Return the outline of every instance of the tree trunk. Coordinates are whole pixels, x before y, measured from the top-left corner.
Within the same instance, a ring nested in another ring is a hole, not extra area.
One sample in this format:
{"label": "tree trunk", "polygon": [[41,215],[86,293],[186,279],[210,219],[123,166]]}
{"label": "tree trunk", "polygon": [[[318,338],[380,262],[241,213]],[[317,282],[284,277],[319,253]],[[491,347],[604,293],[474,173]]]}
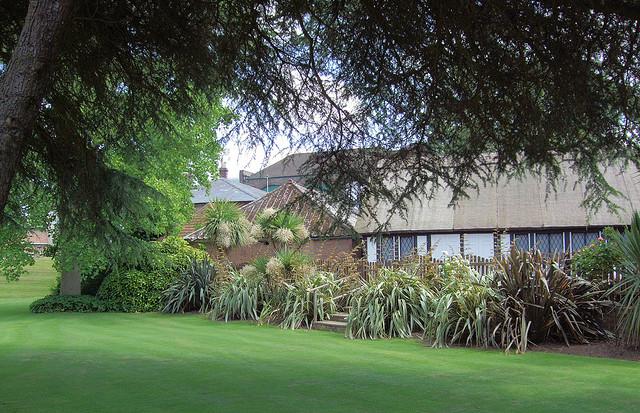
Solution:
{"label": "tree trunk", "polygon": [[62,273],[60,287],[60,295],[81,295],[81,274],[80,269],[77,263],[74,263],[73,268],[69,271],[63,271]]}
{"label": "tree trunk", "polygon": [[63,27],[70,19],[73,0],[31,0],[21,33],[6,69],[0,78],[0,221],[8,199],[11,183],[21,158],[26,138],[32,133],[40,105],[50,83],[50,74],[56,55],[56,49]]}

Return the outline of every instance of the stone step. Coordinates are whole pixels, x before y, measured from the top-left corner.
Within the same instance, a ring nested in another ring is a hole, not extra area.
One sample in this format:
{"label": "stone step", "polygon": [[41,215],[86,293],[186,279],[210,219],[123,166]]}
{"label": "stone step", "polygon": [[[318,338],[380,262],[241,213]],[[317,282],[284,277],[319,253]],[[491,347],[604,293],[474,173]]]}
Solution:
{"label": "stone step", "polygon": [[332,314],[331,313],[330,320],[333,321],[345,322],[347,321],[348,313],[344,312],[340,312]]}
{"label": "stone step", "polygon": [[344,321],[340,321],[324,320],[322,321],[317,321],[313,323],[313,329],[319,330],[332,331],[344,333],[346,329],[347,323]]}

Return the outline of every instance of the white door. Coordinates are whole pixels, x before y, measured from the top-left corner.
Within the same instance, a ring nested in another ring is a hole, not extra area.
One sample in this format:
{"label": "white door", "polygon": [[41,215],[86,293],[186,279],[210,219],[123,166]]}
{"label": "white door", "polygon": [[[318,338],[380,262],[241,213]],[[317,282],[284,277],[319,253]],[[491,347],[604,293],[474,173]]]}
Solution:
{"label": "white door", "polygon": [[460,255],[460,234],[431,234],[431,241],[433,258],[442,259],[446,255]]}
{"label": "white door", "polygon": [[494,257],[493,233],[468,233],[464,235],[464,251],[465,255],[472,255],[490,259]]}

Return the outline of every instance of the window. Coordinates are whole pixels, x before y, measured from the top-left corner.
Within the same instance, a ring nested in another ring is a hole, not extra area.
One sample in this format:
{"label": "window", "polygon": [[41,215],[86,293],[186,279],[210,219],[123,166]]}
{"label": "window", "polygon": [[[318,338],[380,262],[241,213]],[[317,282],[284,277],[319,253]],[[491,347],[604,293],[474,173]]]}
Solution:
{"label": "window", "polygon": [[381,251],[380,256],[382,261],[391,261],[395,259],[395,237],[385,236],[381,238]]}
{"label": "window", "polygon": [[564,237],[562,232],[556,233],[535,233],[535,246],[545,255],[550,256],[556,254],[561,254],[565,252],[564,243]]}
{"label": "window", "polygon": [[399,236],[399,247],[400,258],[404,258],[408,256],[412,255],[416,253],[416,245],[414,236]]}
{"label": "window", "polygon": [[464,251],[466,255],[471,255],[486,258],[492,258],[494,255],[494,238],[492,233],[468,233],[464,235]]}
{"label": "window", "polygon": [[518,234],[512,234],[512,242],[514,242],[517,249],[525,250],[529,250],[530,249],[529,234],[527,233],[522,233]]}
{"label": "window", "polygon": [[600,233],[592,231],[593,232],[571,232],[571,251],[576,252],[581,249],[585,247],[595,241],[598,237]]}

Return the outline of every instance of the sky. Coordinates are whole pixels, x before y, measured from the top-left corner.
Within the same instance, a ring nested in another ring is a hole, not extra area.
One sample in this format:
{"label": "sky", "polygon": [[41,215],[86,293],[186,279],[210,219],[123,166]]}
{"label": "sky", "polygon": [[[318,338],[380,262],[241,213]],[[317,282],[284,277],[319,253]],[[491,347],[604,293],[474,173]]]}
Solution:
{"label": "sky", "polygon": [[226,164],[228,171],[228,177],[231,179],[239,179],[239,171],[243,169],[252,172],[256,172],[269,165],[282,159],[293,152],[289,147],[288,143],[284,140],[276,142],[277,147],[273,148],[268,157],[262,147],[250,149],[241,144],[236,140],[231,140],[225,145],[222,159]]}

